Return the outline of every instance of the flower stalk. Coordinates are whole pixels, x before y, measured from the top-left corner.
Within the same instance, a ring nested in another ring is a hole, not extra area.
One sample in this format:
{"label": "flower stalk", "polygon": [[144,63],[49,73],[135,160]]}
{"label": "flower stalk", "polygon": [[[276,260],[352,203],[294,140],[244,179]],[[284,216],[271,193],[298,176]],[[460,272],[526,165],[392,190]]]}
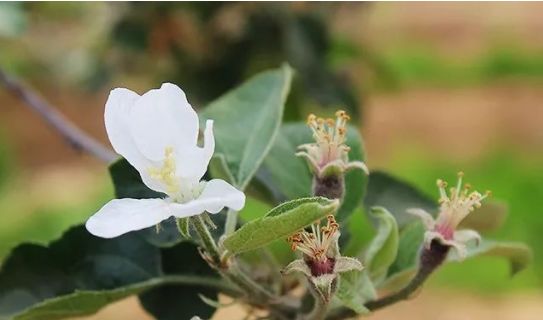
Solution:
{"label": "flower stalk", "polygon": [[396,293],[373,301],[368,302],[365,306],[372,311],[377,310],[403,300],[409,299],[423,284],[428,278],[445,260],[449,251],[450,247],[444,245],[435,239],[431,244],[429,248],[423,247],[420,256],[420,266],[415,276],[408,285]]}
{"label": "flower stalk", "polygon": [[283,303],[280,298],[253,280],[244,272],[236,264],[232,257],[226,256],[221,253],[217,244],[211,233],[203,215],[198,215],[190,218],[193,226],[201,241],[201,253],[204,260],[213,268],[218,271],[221,276],[237,287],[243,292],[245,297],[253,304],[260,306],[268,306],[275,314],[280,315],[284,313],[293,314],[296,310],[293,306]]}
{"label": "flower stalk", "polygon": [[198,215],[191,218],[191,221],[201,241],[201,244],[203,249],[202,253],[202,257],[213,267],[217,269],[222,269],[224,264],[221,260],[221,256],[219,252],[218,247],[205,222],[202,215]]}
{"label": "flower stalk", "polygon": [[340,235],[339,226],[332,214],[327,217],[327,225],[321,226],[319,221],[311,226],[311,230],[302,230],[289,237],[288,241],[291,243],[291,247],[293,251],[300,251],[303,258],[292,261],[282,272],[284,275],[295,271],[304,274],[309,284],[309,292],[313,295],[315,303],[312,311],[308,314],[303,319],[314,320],[324,319],[330,303],[338,287],[339,278],[339,274],[344,272],[356,270],[360,271],[364,268],[357,259],[341,256],[338,245],[338,240]]}

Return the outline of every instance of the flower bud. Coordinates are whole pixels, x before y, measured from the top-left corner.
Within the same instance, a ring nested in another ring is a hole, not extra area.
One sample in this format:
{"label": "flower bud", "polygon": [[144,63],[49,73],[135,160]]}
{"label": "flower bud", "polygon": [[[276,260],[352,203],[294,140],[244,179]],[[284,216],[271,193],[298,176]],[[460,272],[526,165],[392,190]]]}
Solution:
{"label": "flower bud", "polygon": [[341,256],[338,248],[339,226],[336,222],[334,216],[330,215],[327,219],[327,225],[322,227],[318,223],[311,225],[311,231],[303,230],[291,236],[288,240],[291,244],[291,249],[302,252],[302,259],[295,260],[285,267],[282,274],[287,274],[295,271],[303,273],[307,278],[313,291],[324,303],[328,303],[335,292],[339,282],[338,274],[344,272],[355,270],[362,270],[363,266],[357,259]]}
{"label": "flower bud", "polygon": [[309,127],[313,131],[314,143],[305,144],[298,147],[300,151],[295,154],[306,159],[313,174],[313,194],[316,196],[322,196],[332,199],[342,199],[344,192],[344,174],[349,170],[356,168],[361,169],[368,174],[368,170],[365,164],[359,161],[348,161],[348,154],[350,148],[345,144],[347,129],[346,123],[350,119],[346,112],[339,110],[336,114],[336,120],[319,118],[312,114],[308,118],[307,122]]}
{"label": "flower bud", "polygon": [[491,194],[488,191],[483,194],[476,191],[470,191],[471,187],[469,184],[462,186],[463,172],[459,172],[457,184],[447,192],[447,183],[441,179],[437,180],[437,185],[439,190],[440,196],[439,200],[440,208],[436,218],[424,210],[419,208],[408,209],[408,213],[415,215],[421,219],[426,229],[424,236],[424,245],[426,250],[437,250],[432,248],[435,242],[454,250],[460,259],[465,258],[467,254],[466,245],[469,241],[474,241],[478,244],[482,238],[476,230],[464,229],[458,230],[460,223],[473,211],[481,206],[481,202]]}

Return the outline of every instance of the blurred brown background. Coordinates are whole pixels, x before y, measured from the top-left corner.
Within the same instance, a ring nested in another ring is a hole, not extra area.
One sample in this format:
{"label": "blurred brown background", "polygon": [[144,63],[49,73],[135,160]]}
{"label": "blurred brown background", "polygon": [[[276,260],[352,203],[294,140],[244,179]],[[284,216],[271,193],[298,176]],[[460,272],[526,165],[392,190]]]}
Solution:
{"label": "blurred brown background", "polygon": [[[108,145],[103,124],[103,105],[111,87],[124,86],[142,91],[169,80],[184,86],[195,105],[202,105],[248,75],[285,59],[300,71],[287,116],[291,120],[300,118],[309,110],[328,110],[325,106],[346,105],[358,116],[371,168],[383,168],[413,182],[428,194],[435,195],[434,180],[463,169],[475,185],[493,190],[496,198],[509,202],[510,216],[496,237],[528,242],[535,250],[535,264],[514,279],[507,278],[507,265],[500,260],[488,258],[447,266],[429,282],[428,289],[412,300],[376,313],[369,319],[494,319],[537,320],[543,316],[543,264],[542,237],[543,156],[543,3],[477,3],[265,4],[197,4],[177,5],[171,4],[51,3],[0,5],[0,66],[26,81],[86,132]],[[4,257],[12,246],[25,239],[46,242],[57,237],[68,226],[82,222],[112,194],[104,163],[72,150],[43,120],[6,92],[0,89],[0,216],[0,255]],[[147,319],[134,299],[110,306],[91,319]],[[216,319],[240,319],[239,310],[225,310]],[[277,52],[269,53],[261,42],[281,43]],[[201,85],[208,76],[210,93]],[[252,52],[249,61],[238,51]],[[255,13],[268,10],[269,16]]]}

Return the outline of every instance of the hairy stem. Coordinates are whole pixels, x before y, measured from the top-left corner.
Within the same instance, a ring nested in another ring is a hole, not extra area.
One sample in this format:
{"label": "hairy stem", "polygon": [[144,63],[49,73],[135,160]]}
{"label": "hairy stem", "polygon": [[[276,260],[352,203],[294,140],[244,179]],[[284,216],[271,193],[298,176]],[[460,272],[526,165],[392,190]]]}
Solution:
{"label": "hairy stem", "polygon": [[226,218],[224,234],[226,235],[230,235],[231,234],[235,231],[237,223],[238,212],[230,209],[227,212],[227,216]]}
{"label": "hairy stem", "polygon": [[369,310],[376,310],[409,298],[415,291],[421,287],[426,280],[444,261],[450,248],[441,244],[437,241],[433,241],[429,249],[425,248],[422,250],[420,258],[420,267],[416,275],[406,287],[396,293],[386,297],[367,303],[366,306]]}
{"label": "hairy stem", "polygon": [[328,309],[328,303],[324,302],[321,298],[316,297],[314,306],[312,310],[309,314],[304,317],[304,320],[321,320],[325,319],[326,313]]}
{"label": "hairy stem", "polygon": [[206,261],[221,274],[221,276],[240,288],[245,293],[246,297],[250,303],[260,306],[267,306],[274,310],[274,314],[282,314],[286,312],[290,313],[294,312],[293,308],[285,304],[280,303],[281,299],[253,280],[238,267],[235,262],[229,263],[222,261],[218,247],[207,226],[202,216],[200,215],[191,218],[193,225],[201,240],[202,246],[207,256]]}
{"label": "hairy stem", "polygon": [[81,130],[60,113],[55,108],[42,98],[30,88],[24,85],[16,79],[0,69],[0,83],[16,97],[22,101],[40,116],[65,139],[74,148],[88,153],[93,156],[105,162],[112,162],[119,157],[99,142]]}
{"label": "hairy stem", "polygon": [[206,224],[202,215],[198,215],[191,218],[193,225],[201,240],[202,247],[211,260],[210,262],[214,264],[212,267],[220,267],[221,263],[221,259],[218,247]]}

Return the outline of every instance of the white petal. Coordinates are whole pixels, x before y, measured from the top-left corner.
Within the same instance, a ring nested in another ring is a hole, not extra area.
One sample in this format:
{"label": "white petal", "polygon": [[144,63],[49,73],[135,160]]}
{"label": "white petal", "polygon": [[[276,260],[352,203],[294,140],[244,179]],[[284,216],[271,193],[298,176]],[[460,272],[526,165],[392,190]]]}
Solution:
{"label": "white petal", "polygon": [[470,241],[475,240],[477,245],[479,244],[481,240],[481,236],[477,231],[468,229],[463,230],[455,231],[453,236],[454,240],[465,244],[466,243]]}
{"label": "white petal", "polygon": [[128,121],[131,110],[139,96],[139,95],[132,91],[124,88],[116,88],[110,92],[108,99],[105,106],[104,119],[107,133],[110,141],[115,151],[126,159],[135,167],[139,169],[143,168],[146,164],[146,160],[137,148],[130,132]]}
{"label": "white petal", "polygon": [[419,208],[412,208],[410,209],[406,209],[407,213],[414,215],[420,218],[424,225],[427,230],[433,230],[435,226],[435,221],[432,215],[424,210]]}
{"label": "white petal", "polygon": [[435,240],[439,241],[442,245],[447,246],[451,248],[455,251],[457,256],[460,261],[465,258],[467,253],[466,248],[464,244],[458,241],[454,240],[446,240],[440,233],[433,231],[426,231],[425,234],[424,243],[426,248],[429,249],[432,241]]}
{"label": "white petal", "polygon": [[131,231],[143,229],[157,224],[171,216],[167,203],[161,199],[113,199],[101,208],[98,212],[88,219],[86,226],[87,230],[94,235],[104,238],[112,238]]}
{"label": "white petal", "polygon": [[214,179],[207,182],[203,191],[198,198],[184,204],[174,203],[170,204],[174,216],[181,218],[200,214],[206,211],[210,213],[219,213],[225,206],[237,211],[242,209],[245,203],[245,194],[223,180],[219,179]]}
{"label": "white petal", "polygon": [[455,251],[458,261],[460,261],[464,260],[467,256],[467,250],[465,245],[464,244],[457,241],[445,241],[447,242],[442,244],[449,246]]}
{"label": "white petal", "polygon": [[136,101],[140,96],[130,90],[122,88],[112,90],[106,103],[104,119],[107,133],[112,145],[116,152],[120,154],[134,167],[138,170],[143,181],[148,187],[156,191],[165,192],[166,188],[164,184],[149,177],[148,173],[148,169],[159,164],[154,163],[143,156],[137,147],[130,131],[129,119],[131,111]]}
{"label": "white petal", "polygon": [[206,120],[206,127],[204,131],[204,146],[199,148],[196,144],[190,148],[180,149],[176,150],[176,163],[177,169],[176,176],[180,178],[189,179],[195,181],[200,181],[207,169],[210,160],[213,155],[215,147],[215,141],[213,131],[213,120]]}
{"label": "white petal", "polygon": [[440,233],[433,231],[426,231],[424,234],[424,240],[423,242],[426,249],[430,249],[432,241],[436,239],[442,243],[445,241],[446,241]]}
{"label": "white petal", "polygon": [[352,161],[347,163],[346,170],[349,171],[347,170],[357,169],[361,169],[366,175],[370,175],[369,170],[367,166],[364,162],[360,161]]}
{"label": "white petal", "polygon": [[173,84],[165,83],[158,89],[154,89],[149,91],[140,97],[136,102],[131,113],[130,122],[130,130],[138,148],[143,155],[152,160],[159,161],[164,159],[165,150],[168,146],[179,152],[196,146],[199,128],[198,117],[196,113],[188,102],[184,93],[180,88]]}
{"label": "white petal", "polygon": [[337,273],[341,273],[356,270],[360,271],[364,269],[363,265],[361,263],[358,259],[349,257],[339,257],[336,262],[334,268],[334,272]]}
{"label": "white petal", "polygon": [[300,272],[304,274],[308,277],[312,277],[311,271],[307,264],[304,260],[300,259],[296,259],[288,264],[281,272],[281,273],[285,275],[294,272]]}

